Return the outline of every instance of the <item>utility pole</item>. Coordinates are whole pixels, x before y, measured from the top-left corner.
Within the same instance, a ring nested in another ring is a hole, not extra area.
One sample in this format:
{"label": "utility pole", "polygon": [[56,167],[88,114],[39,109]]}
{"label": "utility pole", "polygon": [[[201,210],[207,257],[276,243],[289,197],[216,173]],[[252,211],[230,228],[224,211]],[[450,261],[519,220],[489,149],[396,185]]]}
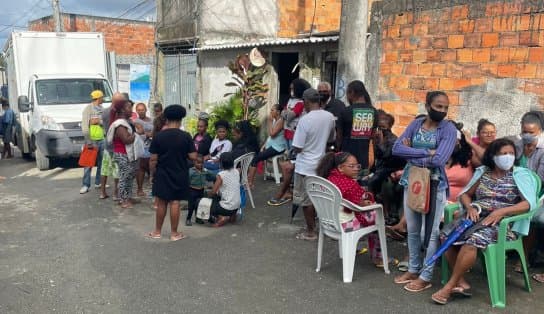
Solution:
{"label": "utility pole", "polygon": [[368,23],[368,0],[342,0],[338,57],[336,83],[336,97],[345,100],[347,85],[354,80],[360,80],[364,82],[366,67],[366,47]]}
{"label": "utility pole", "polygon": [[52,0],[53,14],[55,25],[55,32],[62,32],[63,30],[62,19],[61,15],[60,8],[59,0]]}

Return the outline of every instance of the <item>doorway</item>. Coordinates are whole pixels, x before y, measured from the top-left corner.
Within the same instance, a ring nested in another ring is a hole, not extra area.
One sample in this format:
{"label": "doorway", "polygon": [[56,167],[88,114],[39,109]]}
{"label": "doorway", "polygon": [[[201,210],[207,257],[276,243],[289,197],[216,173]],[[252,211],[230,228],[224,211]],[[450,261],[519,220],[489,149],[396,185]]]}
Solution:
{"label": "doorway", "polygon": [[290,84],[294,79],[299,78],[299,67],[292,73],[293,69],[299,60],[299,53],[272,53],[272,63],[278,75],[279,87],[279,95],[278,100],[281,105],[285,105],[289,99],[290,96],[289,87]]}

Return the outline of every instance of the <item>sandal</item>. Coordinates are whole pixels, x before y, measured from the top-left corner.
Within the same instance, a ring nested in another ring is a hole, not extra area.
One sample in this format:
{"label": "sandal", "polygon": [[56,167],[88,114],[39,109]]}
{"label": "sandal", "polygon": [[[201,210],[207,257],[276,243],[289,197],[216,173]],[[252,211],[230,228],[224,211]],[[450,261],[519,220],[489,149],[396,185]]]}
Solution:
{"label": "sandal", "polygon": [[99,199],[101,199],[101,200],[109,198],[109,196],[107,195],[100,195]]}
{"label": "sandal", "polygon": [[154,239],[161,239],[161,234],[155,234],[154,232],[150,232],[145,235],[147,238]]}
{"label": "sandal", "polygon": [[451,297],[445,297],[441,295],[437,292],[433,294],[432,293],[431,299],[436,303],[441,305],[445,305],[449,302],[450,298]]}
{"label": "sandal", "polygon": [[455,286],[452,290],[452,294],[453,294],[465,297],[471,297],[472,295],[471,289],[469,288],[464,288],[460,286],[456,287]]}
{"label": "sandal", "polygon": [[430,282],[420,281],[424,284],[417,284],[415,279],[404,286],[404,289],[410,292],[417,293],[421,292],[428,289],[432,287],[432,285]]}
{"label": "sandal", "polygon": [[530,277],[534,280],[540,283],[544,283],[544,274],[534,274]]}
{"label": "sandal", "polygon": [[386,226],[386,235],[392,239],[398,241],[404,241],[406,238],[407,233],[400,232],[396,230],[389,226]]}
{"label": "sandal", "polygon": [[418,278],[417,275],[418,274],[414,274],[407,272],[406,273],[401,275],[394,278],[394,283],[399,284],[406,284],[410,283]]}
{"label": "sandal", "polygon": [[173,236],[170,237],[170,240],[173,241],[177,241],[182,240],[188,237],[186,235],[182,233],[178,233],[177,235]]}
{"label": "sandal", "polygon": [[408,270],[409,265],[407,261],[403,261],[401,262],[397,265],[397,269],[402,272],[407,272]]}
{"label": "sandal", "polygon": [[296,239],[304,240],[309,241],[313,241],[317,240],[317,235],[309,235],[305,232],[303,232],[296,235]]}
{"label": "sandal", "polygon": [[289,202],[290,200],[285,198],[275,199],[277,198],[272,198],[266,203],[270,206],[280,206],[285,204]]}

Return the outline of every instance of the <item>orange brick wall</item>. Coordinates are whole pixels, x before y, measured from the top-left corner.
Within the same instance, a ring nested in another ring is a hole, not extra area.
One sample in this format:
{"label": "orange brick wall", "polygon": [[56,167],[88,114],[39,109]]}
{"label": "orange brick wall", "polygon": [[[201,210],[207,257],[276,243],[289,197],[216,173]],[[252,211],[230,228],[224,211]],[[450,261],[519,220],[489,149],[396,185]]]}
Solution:
{"label": "orange brick wall", "polygon": [[[278,33],[278,37],[294,37],[302,33],[309,33],[311,27],[314,10],[314,0],[277,0],[279,10],[280,22]],[[338,31],[340,27],[341,4],[341,0],[317,0],[317,5],[315,11],[314,32]]]}
{"label": "orange brick wall", "polygon": [[541,107],[544,103],[544,13],[529,5],[530,1],[515,0],[510,2],[500,1],[490,1],[478,10],[485,10],[485,14],[470,11],[477,8],[468,4],[445,8],[418,12],[414,16],[413,12],[402,12],[384,17],[382,24],[382,51],[378,89],[379,98],[384,101],[377,102],[378,106],[395,115],[397,122],[396,132],[402,131],[418,112],[419,104],[424,103],[426,91],[439,89],[447,92],[450,99],[450,118],[458,118],[459,107],[464,105],[459,93],[472,87],[486,84],[490,78],[517,78],[519,91],[537,95]]}
{"label": "orange brick wall", "polygon": [[[140,23],[136,22],[132,23],[126,20],[116,20],[104,18],[96,18],[76,15],[73,19],[68,15],[63,15],[63,23],[65,31],[76,32],[100,32],[104,33],[106,48],[107,51],[113,51],[117,54],[122,55],[143,55],[154,54],[154,25],[149,23]],[[54,31],[54,23],[53,18],[49,17],[43,19],[32,21],[29,26],[29,30],[34,31]]]}

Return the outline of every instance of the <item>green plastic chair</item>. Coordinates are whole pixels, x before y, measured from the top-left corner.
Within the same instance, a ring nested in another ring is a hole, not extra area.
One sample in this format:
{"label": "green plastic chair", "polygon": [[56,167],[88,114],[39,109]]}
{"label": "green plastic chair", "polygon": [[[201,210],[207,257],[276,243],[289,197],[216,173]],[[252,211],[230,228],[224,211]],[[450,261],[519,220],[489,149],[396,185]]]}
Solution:
{"label": "green plastic chair", "polygon": [[[499,226],[499,231],[497,243],[488,245],[486,249],[481,251],[480,258],[483,254],[483,265],[486,271],[492,307],[505,308],[506,304],[506,252],[514,250],[518,253],[521,261],[525,285],[525,290],[532,292],[530,284],[529,277],[523,245],[523,236],[518,236],[517,240],[507,241],[506,236],[508,225],[517,221],[525,219],[531,219],[535,211],[531,211],[526,213],[502,219]],[[459,209],[459,204],[452,204],[445,207],[444,218],[445,225],[453,220],[454,212]],[[450,275],[449,266],[445,256],[442,256],[441,265],[441,270],[442,284],[446,284]],[[541,191],[541,180],[534,172],[533,174],[537,180],[537,191]]]}

